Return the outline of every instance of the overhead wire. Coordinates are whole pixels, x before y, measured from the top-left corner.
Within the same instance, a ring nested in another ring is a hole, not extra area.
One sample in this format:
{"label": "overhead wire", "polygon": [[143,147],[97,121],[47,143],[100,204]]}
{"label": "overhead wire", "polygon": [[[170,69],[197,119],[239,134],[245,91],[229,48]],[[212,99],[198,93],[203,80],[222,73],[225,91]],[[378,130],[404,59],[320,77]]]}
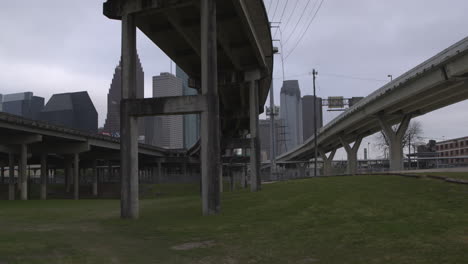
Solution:
{"label": "overhead wire", "polygon": [[286,54],[285,60],[291,55],[298,46],[299,44],[302,40],[310,27],[312,23],[315,19],[316,16],[321,8],[324,1],[325,0],[319,0],[321,1],[313,16],[312,17],[305,30],[300,37],[294,46],[287,55]]}
{"label": "overhead wire", "polygon": [[275,37],[278,32],[278,30],[281,25],[282,20],[283,18],[288,5],[289,0],[286,0],[281,16],[279,20],[279,24],[277,30],[276,30],[274,35],[273,38],[275,38]]}
{"label": "overhead wire", "polygon": [[275,9],[272,16],[270,18],[271,21],[274,22],[275,22],[274,19],[276,15],[276,14],[279,4],[280,1],[278,0],[276,3]]}
{"label": "overhead wire", "polygon": [[297,21],[297,22],[294,27],[290,34],[289,35],[283,43],[285,45],[286,45],[292,36],[295,32],[306,11],[311,1],[309,0],[308,0],[306,5],[304,9],[302,11],[301,15]]}
{"label": "overhead wire", "polygon": [[285,23],[284,27],[282,27],[285,31],[287,27],[288,26],[290,21],[291,21],[291,19],[294,14],[299,2],[300,2],[300,0],[296,0],[293,9]]}

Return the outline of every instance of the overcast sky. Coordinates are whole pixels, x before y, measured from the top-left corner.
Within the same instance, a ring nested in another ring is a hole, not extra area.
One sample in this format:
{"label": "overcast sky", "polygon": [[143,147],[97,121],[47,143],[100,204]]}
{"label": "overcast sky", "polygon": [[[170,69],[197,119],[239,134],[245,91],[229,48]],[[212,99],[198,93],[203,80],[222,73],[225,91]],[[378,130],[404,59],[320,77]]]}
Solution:
{"label": "overcast sky", "polygon": [[[284,54],[289,56],[285,61],[285,79],[299,79],[302,94],[312,94],[312,79],[308,73],[314,68],[318,70],[318,94],[323,97],[334,96],[365,96],[382,86],[391,74],[396,77],[468,35],[468,0],[352,0],[325,0],[318,13],[300,42],[298,42],[321,0],[288,0],[271,0],[265,0],[266,7],[270,9],[270,21],[279,22],[282,15],[282,38],[284,42]],[[102,16],[102,0],[16,0],[3,2],[0,11],[0,94],[31,91],[47,100],[55,93],[88,90],[99,113],[99,126],[103,125],[106,114],[106,98],[115,67],[120,57],[120,23]],[[465,119],[468,114],[468,102],[462,102],[418,118],[422,124],[425,137],[438,139],[468,136],[468,126]],[[138,50],[145,73],[145,96],[151,97],[151,77],[170,70],[170,60],[143,35],[138,33]],[[275,99],[279,104],[279,92],[282,81],[281,61],[278,54],[275,58]],[[338,114],[325,112],[325,122]],[[279,39],[281,35],[278,31],[274,39]],[[379,150],[371,149],[371,156]],[[372,140],[366,138],[363,145]],[[304,9],[304,17],[299,20]],[[345,78],[336,75],[353,77]]]}

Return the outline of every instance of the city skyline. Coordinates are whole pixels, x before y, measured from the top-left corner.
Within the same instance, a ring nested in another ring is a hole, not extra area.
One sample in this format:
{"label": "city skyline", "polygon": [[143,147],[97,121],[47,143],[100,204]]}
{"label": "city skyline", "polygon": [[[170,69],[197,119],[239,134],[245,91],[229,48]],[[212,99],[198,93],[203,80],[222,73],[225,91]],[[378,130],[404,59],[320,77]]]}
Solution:
{"label": "city skyline", "polygon": [[[285,79],[298,79],[304,96],[312,93],[312,78],[308,73],[315,67],[319,72],[317,83],[317,94],[321,97],[340,95],[347,97],[356,96],[365,96],[385,84],[390,74],[396,77],[467,35],[468,30],[465,26],[468,20],[463,11],[468,7],[466,1],[451,1],[451,5],[440,5],[438,1],[393,1],[389,3],[374,4],[368,0],[363,0],[350,3],[325,2],[314,24],[314,31],[307,35],[297,49],[285,62]],[[4,32],[0,48],[0,93],[11,93],[30,90],[46,99],[60,90],[70,91],[88,90],[100,116],[99,126],[103,126],[106,109],[106,93],[116,60],[120,55],[120,24],[102,17],[100,1],[81,1],[77,3],[66,3],[59,1],[41,1],[41,3],[30,3],[27,9],[17,2],[5,3],[0,20],[7,28],[18,28]],[[452,138],[467,135],[468,129],[455,125],[467,114],[468,102],[463,102],[418,118],[422,122],[425,136],[436,138]],[[143,66],[148,74],[145,80],[145,97],[151,97],[151,77],[161,72],[169,71],[170,60],[143,35],[138,33],[138,48]],[[276,63],[274,78],[276,104],[279,105],[279,92],[282,82],[281,65]],[[33,23],[29,22],[48,4],[57,7],[48,11],[49,16]],[[339,113],[324,112],[324,124]],[[80,24],[72,23],[80,17],[88,17]],[[442,128],[441,123],[455,129],[447,130]],[[60,15],[67,10],[74,10],[65,16]],[[275,61],[280,62],[280,56],[276,54]],[[79,46],[74,43],[83,40]],[[33,47],[27,43],[37,43]],[[286,50],[291,47],[286,42]],[[56,23],[59,18],[63,23]],[[333,25],[333,31],[328,30]]]}

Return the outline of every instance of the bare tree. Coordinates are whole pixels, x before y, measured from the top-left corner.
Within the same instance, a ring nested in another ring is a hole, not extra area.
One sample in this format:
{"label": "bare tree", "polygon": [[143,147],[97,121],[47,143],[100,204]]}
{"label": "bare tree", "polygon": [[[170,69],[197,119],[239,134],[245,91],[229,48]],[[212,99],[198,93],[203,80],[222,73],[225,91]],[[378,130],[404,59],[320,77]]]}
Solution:
{"label": "bare tree", "polygon": [[[411,121],[405,134],[403,137],[402,142],[403,149],[408,148],[409,152],[411,147],[414,147],[414,144],[421,140],[422,138],[423,131],[421,123],[418,121]],[[381,132],[377,134],[376,138],[377,140],[376,145],[384,151],[384,157],[388,157],[386,152],[389,148],[389,144],[388,140],[382,130]],[[397,131],[399,124],[392,126],[393,131]]]}

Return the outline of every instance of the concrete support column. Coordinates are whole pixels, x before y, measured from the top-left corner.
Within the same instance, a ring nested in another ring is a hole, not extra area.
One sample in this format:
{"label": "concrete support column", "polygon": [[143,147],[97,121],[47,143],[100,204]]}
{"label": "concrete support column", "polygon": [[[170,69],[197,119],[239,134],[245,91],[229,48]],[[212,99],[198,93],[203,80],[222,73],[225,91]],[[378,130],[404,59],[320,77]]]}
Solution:
{"label": "concrete support column", "polygon": [[80,185],[79,181],[80,175],[79,176],[80,171],[79,166],[79,155],[80,154],[77,153],[73,154],[73,161],[74,165],[73,170],[74,190],[74,200],[78,200],[79,198],[79,185]]}
{"label": "concrete support column", "polygon": [[336,153],[336,149],[334,149],[334,151],[333,149],[327,158],[327,156],[325,151],[321,150],[319,150],[320,156],[322,157],[323,163],[323,175],[326,176],[330,176],[334,173],[333,172],[332,162]]}
{"label": "concrete support column", "polygon": [[0,170],[1,184],[4,184],[5,172],[5,167],[3,166],[1,166]]}
{"label": "concrete support column", "polygon": [[349,144],[352,142],[347,142],[344,138],[340,136],[339,139],[345,150],[347,154],[347,174],[353,175],[357,173],[357,168],[358,162],[357,153],[363,138],[362,136],[358,136],[352,148]]}
{"label": "concrete support column", "polygon": [[28,198],[28,185],[27,164],[27,145],[25,144],[21,144],[20,147],[20,154],[19,171],[19,175],[21,175],[21,180],[20,184],[21,188],[21,200],[27,200]]}
{"label": "concrete support column", "polygon": [[92,175],[93,179],[92,188],[92,195],[95,197],[99,196],[98,195],[98,175],[97,164],[97,160],[94,160],[92,166]]}
{"label": "concrete support column", "polygon": [[42,200],[46,200],[47,198],[47,188],[48,178],[47,159],[47,154],[42,154],[41,157],[41,164],[40,175],[41,179],[40,198]]}
{"label": "concrete support column", "polygon": [[[121,141],[121,215],[122,218],[138,219],[139,215],[139,188],[138,184],[139,180],[138,175],[138,118],[129,115],[128,110],[121,103],[121,125],[120,129]],[[129,99],[137,99],[136,82],[136,27],[134,14],[124,14],[122,17],[122,92],[122,100]]]}
{"label": "concrete support column", "polygon": [[219,108],[218,86],[217,51],[217,34],[216,11],[216,0],[200,0],[201,24],[201,86],[203,95],[207,96],[207,111],[201,112],[201,157],[202,191],[202,207],[203,215],[208,215],[220,213],[220,198],[219,177],[221,169],[220,154],[220,131]]}
{"label": "concrete support column", "polygon": [[245,164],[242,169],[241,176],[241,180],[240,178],[242,188],[244,189],[247,188],[247,167]]}
{"label": "concrete support column", "polygon": [[378,119],[386,140],[389,146],[390,162],[390,171],[398,171],[403,170],[403,158],[404,160],[403,151],[403,147],[402,142],[405,134],[407,130],[412,117],[412,114],[406,114],[403,118],[396,132],[392,127],[385,119],[384,115],[379,115]]}
{"label": "concrete support column", "polygon": [[250,135],[251,139],[250,158],[251,176],[250,179],[251,191],[254,192],[259,191],[261,188],[260,162],[260,150],[259,127],[259,122],[258,117],[259,113],[258,90],[257,83],[256,79],[260,78],[255,78],[249,82],[249,87],[250,93],[249,97],[250,121]]}
{"label": "concrete support column", "polygon": [[73,170],[72,167],[72,160],[70,156],[68,156],[65,158],[64,175],[65,181],[66,191],[68,194],[71,190],[71,186]]}
{"label": "concrete support column", "polygon": [[15,182],[14,184],[15,178],[15,172],[14,155],[13,153],[9,153],[8,158],[9,156],[9,185],[8,189],[9,195],[9,200],[15,200]]}

